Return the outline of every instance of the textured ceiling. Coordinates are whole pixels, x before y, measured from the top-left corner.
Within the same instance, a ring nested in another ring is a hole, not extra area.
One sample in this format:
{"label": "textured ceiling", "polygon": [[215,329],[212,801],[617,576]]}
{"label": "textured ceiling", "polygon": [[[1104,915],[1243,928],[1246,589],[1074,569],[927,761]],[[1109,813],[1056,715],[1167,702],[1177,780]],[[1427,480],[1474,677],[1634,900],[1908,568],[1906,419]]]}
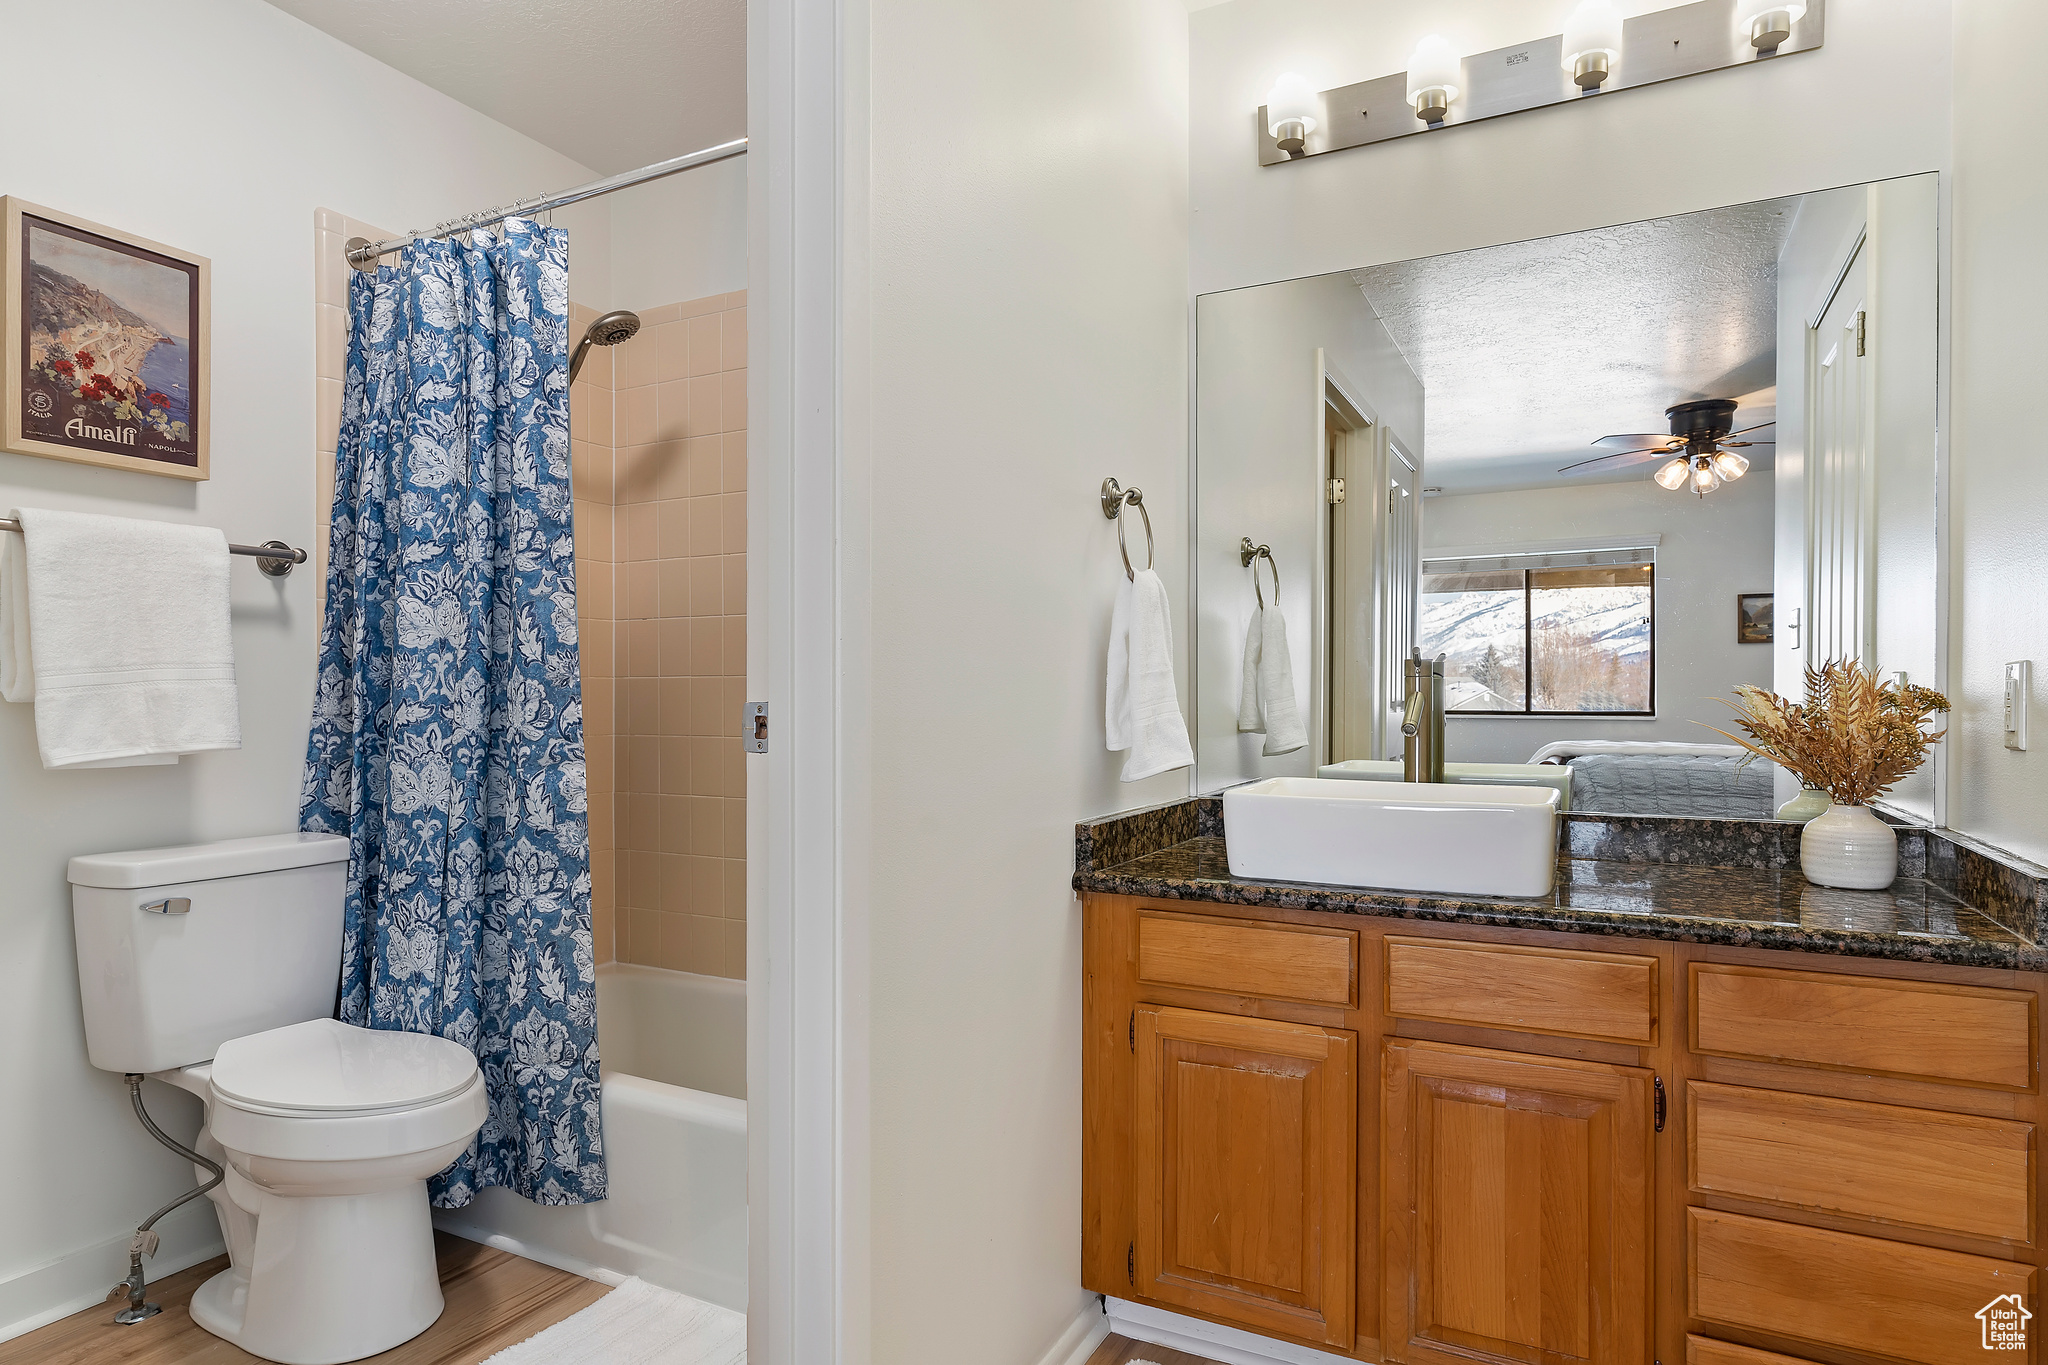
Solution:
{"label": "textured ceiling", "polygon": [[[1666,431],[1665,407],[1696,398],[1740,399],[1737,428],[1770,420],[1775,413],[1776,257],[1799,204],[1794,197],[1359,270],[1352,275],[1423,383],[1426,397],[1426,478],[1447,491],[1556,485],[1558,467],[1597,454],[1587,443],[1605,434]],[[1638,465],[1606,477],[1644,479],[1654,466]],[[1769,467],[1771,449],[1745,450],[1758,468]]]}
{"label": "textured ceiling", "polygon": [[628,170],[746,134],[746,0],[502,0],[484,6],[473,0],[269,0],[273,5],[441,92],[604,174]]}

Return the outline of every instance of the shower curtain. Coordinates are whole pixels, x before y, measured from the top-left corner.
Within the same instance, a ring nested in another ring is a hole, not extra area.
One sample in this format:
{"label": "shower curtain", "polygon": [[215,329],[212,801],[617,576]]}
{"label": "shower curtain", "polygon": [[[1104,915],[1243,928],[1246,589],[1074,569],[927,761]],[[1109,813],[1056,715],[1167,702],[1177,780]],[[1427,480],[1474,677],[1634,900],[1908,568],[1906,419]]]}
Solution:
{"label": "shower curtain", "polygon": [[491,1112],[472,1148],[429,1184],[436,1206],[462,1207],[484,1186],[503,1185],[540,1204],[575,1204],[604,1198],[586,795],[573,556],[567,393],[566,233],[510,218],[494,240],[416,242],[396,265],[355,273],[317,687],[302,794],[301,829],[346,834],[351,842],[338,1017],[352,1025],[444,1035],[477,1054]]}

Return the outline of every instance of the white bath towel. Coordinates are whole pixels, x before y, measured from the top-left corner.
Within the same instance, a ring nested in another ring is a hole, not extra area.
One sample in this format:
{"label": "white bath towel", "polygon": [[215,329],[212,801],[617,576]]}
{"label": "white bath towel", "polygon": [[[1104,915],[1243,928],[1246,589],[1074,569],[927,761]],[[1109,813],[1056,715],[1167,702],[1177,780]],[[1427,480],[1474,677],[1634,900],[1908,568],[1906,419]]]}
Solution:
{"label": "white bath towel", "polygon": [[1300,720],[1284,616],[1277,607],[1255,608],[1247,633],[1238,724],[1240,733],[1264,733],[1263,756],[1278,756],[1303,748],[1308,738]]}
{"label": "white bath towel", "polygon": [[1193,754],[1178,700],[1173,670],[1170,607],[1164,584],[1149,568],[1120,583],[1113,614],[1108,652],[1105,723],[1108,750],[1129,751],[1120,779],[1129,782],[1193,764]]}
{"label": "white bath towel", "polygon": [[23,532],[0,538],[0,693],[8,702],[33,703],[42,762],[49,769],[172,763],[179,754],[241,747],[230,627],[227,545],[219,530],[88,514],[16,508]]}

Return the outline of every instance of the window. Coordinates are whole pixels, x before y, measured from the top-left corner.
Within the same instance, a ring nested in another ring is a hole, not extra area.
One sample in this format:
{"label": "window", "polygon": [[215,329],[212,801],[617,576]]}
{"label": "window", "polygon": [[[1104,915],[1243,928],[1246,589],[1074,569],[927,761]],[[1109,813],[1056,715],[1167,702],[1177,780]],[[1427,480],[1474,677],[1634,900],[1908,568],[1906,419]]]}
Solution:
{"label": "window", "polygon": [[1424,656],[1446,655],[1445,710],[1450,713],[1654,715],[1654,550],[1645,547],[1538,554],[1510,554],[1424,560],[1417,637]]}

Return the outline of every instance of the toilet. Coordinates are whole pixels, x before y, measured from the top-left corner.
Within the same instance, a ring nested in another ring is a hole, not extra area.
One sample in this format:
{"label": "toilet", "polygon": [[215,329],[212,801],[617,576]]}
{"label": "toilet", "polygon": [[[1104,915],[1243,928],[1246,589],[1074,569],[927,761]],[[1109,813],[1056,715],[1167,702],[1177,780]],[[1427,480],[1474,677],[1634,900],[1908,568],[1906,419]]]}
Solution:
{"label": "toilet", "polygon": [[71,859],[69,870],[89,1061],[111,1073],[141,1073],[199,1096],[206,1112],[196,1150],[226,1167],[225,1181],[211,1192],[232,1264],[196,1290],[190,1310],[195,1323],[251,1354],[288,1365],[334,1365],[386,1351],[424,1331],[443,1311],[425,1181],[463,1153],[485,1121],[488,1106],[475,1057],[458,1043],[434,1036],[358,1028],[333,1019],[340,972],[348,840],[333,835],[290,834]]}

